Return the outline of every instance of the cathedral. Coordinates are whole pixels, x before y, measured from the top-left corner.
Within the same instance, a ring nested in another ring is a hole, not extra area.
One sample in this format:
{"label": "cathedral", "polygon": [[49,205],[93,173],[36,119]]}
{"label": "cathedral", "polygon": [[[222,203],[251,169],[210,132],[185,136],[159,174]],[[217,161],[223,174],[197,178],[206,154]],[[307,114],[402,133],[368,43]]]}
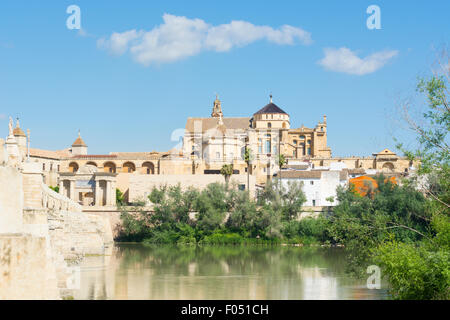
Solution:
{"label": "cathedral", "polygon": [[[55,151],[31,148],[27,136],[17,121],[14,129],[10,120],[11,133],[6,144],[12,139],[16,144],[22,158],[28,161],[40,163],[46,185],[59,187],[60,192],[84,205],[114,205],[115,189],[121,190],[128,200],[144,197],[151,187],[167,183],[172,184],[203,186],[210,182],[223,182],[220,170],[224,164],[233,164],[232,178],[241,189],[248,188],[252,192],[261,187],[280,172],[279,155],[283,155],[286,161],[283,170],[291,171],[286,177],[303,176],[317,176],[319,171],[328,171],[337,166],[345,171],[348,177],[352,177],[381,172],[393,175],[406,175],[414,166],[413,162],[386,149],[367,157],[332,157],[331,149],[327,144],[327,120],[326,116],[313,127],[291,128],[291,120],[289,114],[273,102],[272,96],[267,104],[248,117],[225,117],[220,99],[216,95],[210,116],[203,118],[188,118],[186,122],[182,150],[175,149],[164,152],[112,152],[108,154],[88,154],[88,144],[83,140],[80,132],[69,148]],[[244,156],[246,148],[250,151],[250,162],[246,162]]]}

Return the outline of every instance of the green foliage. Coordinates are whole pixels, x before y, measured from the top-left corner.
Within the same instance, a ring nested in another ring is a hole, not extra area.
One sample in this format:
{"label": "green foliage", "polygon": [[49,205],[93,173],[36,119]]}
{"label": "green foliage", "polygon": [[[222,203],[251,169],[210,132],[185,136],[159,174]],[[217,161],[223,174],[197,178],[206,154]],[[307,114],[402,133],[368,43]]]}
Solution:
{"label": "green foliage", "polygon": [[121,189],[116,188],[116,204],[117,206],[121,206],[125,205],[125,201],[124,194],[119,190]]}
{"label": "green foliage", "polygon": [[[283,221],[292,221],[300,210],[305,198],[298,185],[291,184],[280,192],[275,191],[275,185],[268,184],[265,194],[269,196],[260,200],[259,204],[250,198],[249,192],[239,190],[235,187],[231,188],[219,183],[211,183],[202,191],[192,188],[183,191],[180,186],[163,186],[159,188],[153,188],[148,197],[153,206],[153,213],[146,212],[143,207],[136,207],[133,213],[123,212],[121,216],[123,223],[123,229],[119,239],[123,241],[142,241],[154,243],[175,243],[184,244],[207,243],[213,244],[238,243],[277,243],[281,240],[288,241],[289,233],[282,234]],[[323,237],[316,232],[309,230],[292,236]],[[196,213],[195,219],[191,219],[189,213]]]}
{"label": "green foliage", "polygon": [[448,250],[430,251],[422,245],[417,245],[404,243],[393,240],[379,244],[379,246],[375,252],[375,261],[388,276],[389,281],[394,298],[401,299],[450,299],[450,268],[449,264],[450,254]]}
{"label": "green foliage", "polygon": [[233,173],[233,164],[224,164],[219,172],[224,176],[226,184],[228,187],[229,180],[231,176]]}
{"label": "green foliage", "polygon": [[244,155],[244,160],[248,166],[251,162],[252,162],[254,157],[252,153],[250,148],[246,146],[245,148]]}
{"label": "green foliage", "polygon": [[371,258],[372,249],[392,235],[398,240],[411,243],[420,240],[429,233],[431,215],[427,211],[427,201],[423,195],[409,185],[400,186],[393,184],[387,179],[381,175],[376,178],[378,186],[377,190],[364,196],[355,193],[352,187],[337,189],[337,196],[338,204],[334,209],[327,230],[333,241],[344,245],[349,253],[349,270],[361,274]]}
{"label": "green foliage", "polygon": [[59,186],[54,186],[56,187],[50,186],[49,187],[49,188],[58,193],[59,193]]}
{"label": "green foliage", "polygon": [[280,168],[284,166],[286,163],[286,159],[284,154],[279,154],[278,157],[278,164]]}
{"label": "green foliage", "polygon": [[[335,207],[328,230],[335,241],[343,243],[350,252],[349,259],[351,267],[357,265],[361,269],[370,264],[375,263],[381,267],[382,273],[389,281],[392,296],[396,299],[448,299],[450,284],[449,250],[450,240],[449,202],[450,198],[449,148],[447,142],[447,135],[450,128],[450,110],[448,102],[448,77],[433,76],[428,79],[420,79],[417,88],[419,93],[425,94],[429,109],[423,116],[419,124],[406,117],[407,122],[416,133],[419,147],[416,151],[405,150],[401,144],[397,145],[411,159],[420,158],[421,166],[417,176],[402,181],[402,186],[393,185],[380,176],[377,180],[378,188],[362,198],[350,189],[338,188],[337,197],[339,204]],[[417,187],[423,192],[417,192]]]}

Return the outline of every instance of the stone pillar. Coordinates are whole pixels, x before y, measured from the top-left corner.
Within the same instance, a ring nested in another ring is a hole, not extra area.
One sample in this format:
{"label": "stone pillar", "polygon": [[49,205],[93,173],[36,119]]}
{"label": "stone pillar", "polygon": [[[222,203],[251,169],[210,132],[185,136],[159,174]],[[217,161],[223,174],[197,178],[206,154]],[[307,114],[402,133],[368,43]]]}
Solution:
{"label": "stone pillar", "polygon": [[65,190],[64,189],[64,180],[60,179],[59,182],[59,192],[60,194],[65,196],[66,194]]}
{"label": "stone pillar", "polygon": [[4,165],[8,161],[7,156],[7,154],[4,147],[5,143],[4,139],[0,139],[0,165]]}
{"label": "stone pillar", "polygon": [[6,144],[6,152],[7,150],[9,164],[13,166],[18,166],[22,161],[21,153],[20,152],[17,141],[16,141],[15,137],[11,135],[7,137]]}
{"label": "stone pillar", "polygon": [[22,164],[23,168],[22,169],[23,187],[24,208],[42,208],[42,202],[43,198],[42,191],[43,176],[41,167],[39,163],[35,162],[26,162]]}
{"label": "stone pillar", "polygon": [[106,194],[105,205],[110,205],[111,199],[111,181],[107,180],[105,181],[106,183]]}
{"label": "stone pillar", "polygon": [[75,181],[73,180],[68,180],[70,181],[69,198],[74,201],[78,202],[77,198],[76,200],[75,197]]}
{"label": "stone pillar", "polygon": [[[23,181],[20,172],[15,168],[2,166],[0,165],[0,189],[0,234],[5,233],[19,233],[23,232],[23,208],[24,204],[23,193]],[[0,274],[0,282],[2,279],[3,274]],[[1,281],[0,289],[2,289],[3,284]],[[0,249],[0,257],[2,257],[1,247]],[[2,259],[0,259],[0,267],[2,264]],[[9,261],[8,258],[4,261]],[[5,257],[9,257],[9,254]]]}
{"label": "stone pillar", "polygon": [[94,201],[96,206],[100,206],[101,205],[100,200],[100,182],[101,181],[97,180],[95,182],[95,197]]}

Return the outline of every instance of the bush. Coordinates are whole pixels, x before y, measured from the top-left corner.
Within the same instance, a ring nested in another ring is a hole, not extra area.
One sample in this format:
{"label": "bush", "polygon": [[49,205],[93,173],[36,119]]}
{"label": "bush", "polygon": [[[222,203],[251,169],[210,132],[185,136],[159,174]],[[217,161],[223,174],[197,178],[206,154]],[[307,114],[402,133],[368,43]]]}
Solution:
{"label": "bush", "polygon": [[434,252],[430,252],[422,245],[417,245],[404,243],[391,240],[380,245],[375,252],[375,261],[388,276],[391,292],[396,299],[450,299],[450,270],[449,261],[450,255],[447,250],[441,250]]}

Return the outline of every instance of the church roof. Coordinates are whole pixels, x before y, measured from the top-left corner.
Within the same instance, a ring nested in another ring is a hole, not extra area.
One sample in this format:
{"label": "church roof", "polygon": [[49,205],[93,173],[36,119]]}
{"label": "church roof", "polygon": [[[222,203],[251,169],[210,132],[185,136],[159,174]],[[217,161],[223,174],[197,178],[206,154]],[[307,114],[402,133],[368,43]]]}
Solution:
{"label": "church roof", "polygon": [[254,114],[288,114],[280,108],[275,104],[271,102],[265,106],[261,109]]}
{"label": "church roof", "polygon": [[22,136],[26,137],[26,135],[23,130],[19,127],[17,127],[13,129],[13,135],[16,136]]}
{"label": "church roof", "polygon": [[[189,132],[194,132],[194,125],[196,121],[201,122],[201,126],[202,132],[204,132],[217,127],[219,125],[217,118],[212,117],[210,118],[188,118],[187,120],[185,129]],[[246,129],[250,127],[250,118],[246,117],[234,118],[223,117],[222,120],[224,126],[228,129]]]}
{"label": "church roof", "polygon": [[30,156],[33,157],[41,158],[54,159],[61,159],[70,157],[70,153],[68,149],[54,151],[39,149],[34,148],[30,148]]}

